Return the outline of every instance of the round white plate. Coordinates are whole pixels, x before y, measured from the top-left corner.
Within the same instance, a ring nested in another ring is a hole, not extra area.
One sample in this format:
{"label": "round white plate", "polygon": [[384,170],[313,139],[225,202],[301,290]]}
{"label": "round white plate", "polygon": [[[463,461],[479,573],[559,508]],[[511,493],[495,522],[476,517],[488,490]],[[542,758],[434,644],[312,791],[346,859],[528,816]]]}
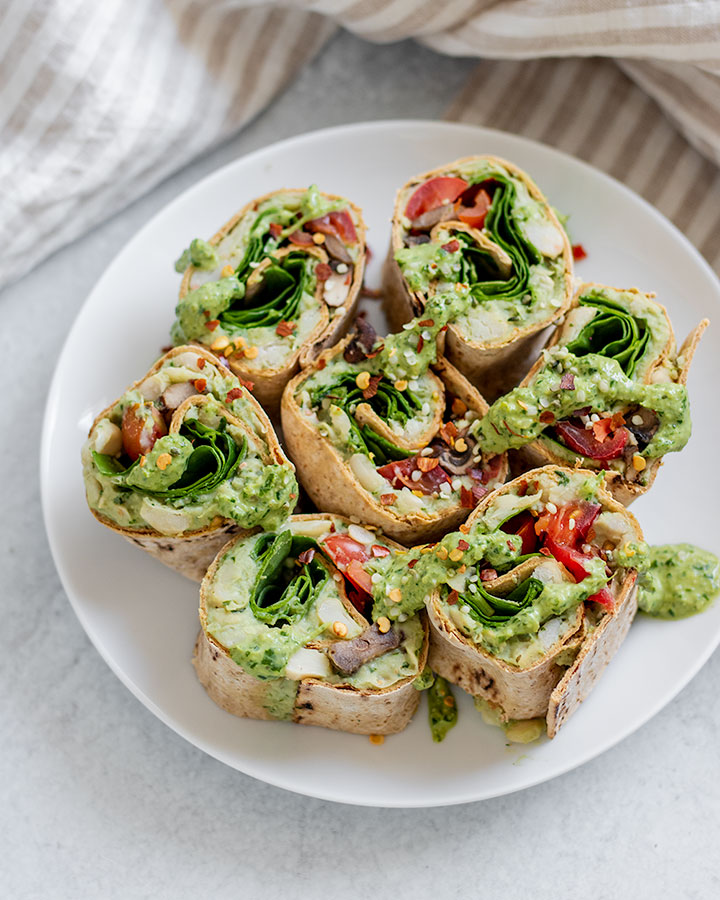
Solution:
{"label": "round white plate", "polygon": [[[395,190],[412,175],[465,155],[487,152],[505,157],[530,172],[555,206],[569,214],[572,239],[585,245],[589,258],[576,267],[581,278],[654,291],[668,308],[680,340],[702,316],[720,318],[720,289],[714,274],[690,244],[663,216],[618,182],[565,154],[522,138],[470,126],[414,121],[355,124],[311,133],[262,149],[217,171],[162,210],[118,254],[85,303],[62,351],[49,395],[44,426],[41,467],[44,514],[52,552],[68,597],[91,640],[116,674],[150,710],[189,741],[230,766],[266,782],[315,797],[356,804],[407,807],[451,804],[493,797],[550,779],[596,756],[632,732],[668,703],[699,669],[720,640],[720,604],[698,617],[671,623],[640,618],[589,699],[554,740],[528,746],[506,745],[501,730],[484,725],[466,695],[459,699],[460,722],[441,745],[431,742],[424,703],[408,729],[377,747],[363,737],[298,726],[237,719],[213,705],[196,679],[190,659],[197,628],[197,588],[98,524],[85,507],[79,451],[93,417],[149,367],[168,338],[179,284],[172,262],[193,236],[209,236],[250,198],[281,187],[300,187],[316,181],[323,190],[347,196],[364,208],[373,255],[367,283],[377,287],[389,237],[389,223]],[[717,387],[720,382],[720,327],[714,326],[703,339],[689,384],[696,419],[692,440],[684,453],[669,456],[652,492],[633,507],[651,542],[691,541],[720,552],[714,509],[718,499],[715,481],[702,477],[708,461],[706,447],[720,447]]]}

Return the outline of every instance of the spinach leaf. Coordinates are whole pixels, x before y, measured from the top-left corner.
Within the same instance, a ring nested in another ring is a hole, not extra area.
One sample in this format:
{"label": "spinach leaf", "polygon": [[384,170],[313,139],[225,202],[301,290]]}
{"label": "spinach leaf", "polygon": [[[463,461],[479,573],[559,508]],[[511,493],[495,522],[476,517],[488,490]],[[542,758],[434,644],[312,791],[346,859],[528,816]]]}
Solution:
{"label": "spinach leaf", "polygon": [[[308,281],[306,262],[308,257],[301,253],[292,253],[278,261],[274,261],[263,273],[259,287],[248,298],[248,292],[241,298],[237,298],[228,309],[220,314],[219,319],[223,327],[230,329],[259,327],[276,325],[281,321],[291,321],[297,317],[302,296]],[[250,242],[244,258],[237,270],[237,277],[244,283],[254,267],[250,264],[263,257],[262,238],[254,238]]]}
{"label": "spinach leaf", "polygon": [[359,403],[368,403],[377,415],[385,421],[396,421],[403,425],[421,409],[421,402],[411,390],[399,391],[387,379],[382,379],[377,386],[377,393],[369,399],[365,399],[362,390],[356,385],[356,373],[346,372],[330,385],[322,385],[311,392],[310,400],[314,408],[318,408],[326,398],[346,412],[350,421],[350,431],[348,442],[353,449],[366,455],[373,454],[375,466],[383,465],[390,461],[403,459],[415,454],[400,448],[365,425],[361,426],[354,417],[354,411]]}
{"label": "spinach leaf", "polygon": [[580,298],[580,305],[597,308],[598,312],[581,330],[575,338],[566,345],[568,350],[576,356],[582,356],[591,353],[615,359],[628,377],[632,376],[638,361],[645,351],[650,337],[650,331],[646,321],[631,314],[619,304],[598,295],[590,294]]}
{"label": "spinach leaf", "polygon": [[470,616],[487,627],[491,627],[505,623],[524,609],[532,605],[543,590],[545,584],[532,576],[515,587],[511,593],[504,597],[495,596],[489,593],[479,581],[475,585],[476,591],[468,591],[461,596],[458,602],[467,605],[470,609]]}
{"label": "spinach leaf", "polygon": [[330,577],[326,568],[313,558],[298,565],[298,556],[305,551],[318,546],[311,538],[294,535],[288,530],[276,534],[268,533],[261,535],[256,544],[252,556],[260,561],[259,569],[252,590],[249,604],[255,618],[271,626],[279,626],[293,623],[304,616]]}

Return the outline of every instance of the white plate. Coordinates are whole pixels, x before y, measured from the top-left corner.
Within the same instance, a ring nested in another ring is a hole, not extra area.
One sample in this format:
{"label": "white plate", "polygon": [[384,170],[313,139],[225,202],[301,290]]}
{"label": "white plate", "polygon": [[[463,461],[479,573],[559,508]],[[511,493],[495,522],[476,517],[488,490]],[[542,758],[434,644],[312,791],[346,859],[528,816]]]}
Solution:
{"label": "white plate", "polygon": [[[577,160],[524,138],[469,126],[410,121],[361,124],[320,131],[276,144],[224,167],[176,199],[144,227],[116,257],[94,289],[78,317],[59,360],[47,404],[41,462],[43,504],[50,545],[68,597],[91,640],[119,678],[157,716],[192,743],[232,767],[274,785],[328,800],[376,806],[435,806],[488,798],[540,783],[593,758],[635,730],[668,703],[695,674],[720,640],[720,604],[699,617],[669,623],[641,618],[593,693],[554,741],[528,746],[506,746],[501,731],[484,725],[467,697],[460,698],[460,723],[441,745],[431,742],[424,705],[406,731],[375,747],[366,738],[288,724],[240,720],[215,707],[197,681],[190,660],[197,624],[197,588],[97,524],[86,508],[79,461],[80,446],[95,415],[149,367],[168,338],[179,280],[171,264],[192,236],[208,236],[252,197],[280,187],[299,187],[315,181],[325,190],[347,196],[364,208],[373,255],[367,282],[376,287],[387,244],[394,192],[409,176],[464,155],[486,152],[502,156],[527,169],[559,209],[570,214],[571,236],[586,247],[589,258],[576,268],[583,278],[656,291],[669,310],[680,340],[702,316],[718,318],[720,291],[714,274],[690,244],[665,218],[624,186]],[[720,443],[717,388],[720,383],[720,327],[714,326],[705,337],[689,382],[696,420],[692,440],[684,453],[670,455],[652,491],[634,507],[651,542],[691,541],[720,552],[714,509],[718,500],[716,482],[702,475]]]}

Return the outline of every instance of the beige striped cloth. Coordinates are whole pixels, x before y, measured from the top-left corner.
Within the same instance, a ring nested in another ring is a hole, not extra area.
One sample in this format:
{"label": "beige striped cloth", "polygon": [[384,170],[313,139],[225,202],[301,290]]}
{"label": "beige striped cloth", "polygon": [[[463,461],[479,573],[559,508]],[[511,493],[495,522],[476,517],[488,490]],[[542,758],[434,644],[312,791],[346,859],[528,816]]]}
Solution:
{"label": "beige striped cloth", "polygon": [[487,125],[537,138],[583,158],[627,183],[667,214],[720,271],[720,4],[714,0],[347,0],[107,0],[0,0],[0,285],[22,275],[45,256],[142,194],[180,166],[238,130],[276,94],[298,68],[315,55],[339,25],[377,43],[414,38],[441,53],[479,57],[482,61],[448,111],[447,118]]}

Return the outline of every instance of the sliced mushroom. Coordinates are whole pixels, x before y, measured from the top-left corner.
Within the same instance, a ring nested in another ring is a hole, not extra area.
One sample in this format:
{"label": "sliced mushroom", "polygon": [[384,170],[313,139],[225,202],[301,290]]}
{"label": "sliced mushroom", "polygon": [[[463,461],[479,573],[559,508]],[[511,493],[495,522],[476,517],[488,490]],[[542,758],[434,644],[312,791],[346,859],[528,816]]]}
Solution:
{"label": "sliced mushroom", "polygon": [[643,450],[650,442],[659,428],[659,419],[656,413],[652,410],[643,407],[639,407],[626,414],[626,420],[625,427],[634,435],[641,450]]}
{"label": "sliced mushroom", "polygon": [[410,226],[415,230],[421,230],[428,229],[440,222],[453,218],[455,211],[454,204],[450,203],[433,209],[428,211],[412,221]]}
{"label": "sliced mushroom", "polygon": [[477,443],[471,436],[467,435],[463,437],[467,449],[461,453],[441,440],[435,440],[430,446],[432,453],[428,455],[438,458],[443,469],[450,474],[457,475],[467,474],[477,463],[473,458],[473,452]]}
{"label": "sliced mushroom", "polygon": [[325,236],[324,246],[329,256],[340,262],[348,264],[352,264],[352,258],[343,244],[336,236],[329,234]]}
{"label": "sliced mushroom", "polygon": [[374,328],[367,319],[365,314],[362,313],[358,315],[354,325],[355,333],[344,351],[343,355],[346,361],[353,363],[359,362],[367,358],[372,351],[377,338],[377,334]]}
{"label": "sliced mushroom", "polygon": [[384,633],[380,632],[379,627],[375,624],[353,640],[343,640],[332,643],[327,650],[327,654],[336,669],[343,674],[350,675],[357,671],[362,665],[398,647],[401,641],[401,633],[392,628]]}

